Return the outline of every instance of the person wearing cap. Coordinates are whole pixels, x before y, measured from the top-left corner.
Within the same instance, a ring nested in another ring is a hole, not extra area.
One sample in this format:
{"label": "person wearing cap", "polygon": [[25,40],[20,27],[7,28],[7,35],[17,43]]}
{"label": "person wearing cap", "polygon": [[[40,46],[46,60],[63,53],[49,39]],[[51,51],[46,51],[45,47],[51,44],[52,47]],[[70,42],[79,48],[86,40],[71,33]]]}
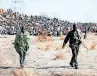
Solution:
{"label": "person wearing cap", "polygon": [[79,50],[79,47],[81,43],[81,38],[79,34],[78,33],[77,28],[75,22],[73,25],[73,30],[72,30],[69,32],[64,40],[62,48],[64,48],[67,42],[69,41],[69,45],[72,51],[72,56],[71,60],[69,64],[72,66],[70,67],[75,67],[75,69],[78,69],[78,65],[77,58]]}
{"label": "person wearing cap", "polygon": [[19,30],[15,38],[14,47],[19,55],[20,57],[20,67],[23,68],[24,66],[23,65],[26,53],[28,51],[29,47],[29,40],[30,40],[29,36],[30,36],[28,31],[25,30],[24,26],[21,26],[20,31]]}

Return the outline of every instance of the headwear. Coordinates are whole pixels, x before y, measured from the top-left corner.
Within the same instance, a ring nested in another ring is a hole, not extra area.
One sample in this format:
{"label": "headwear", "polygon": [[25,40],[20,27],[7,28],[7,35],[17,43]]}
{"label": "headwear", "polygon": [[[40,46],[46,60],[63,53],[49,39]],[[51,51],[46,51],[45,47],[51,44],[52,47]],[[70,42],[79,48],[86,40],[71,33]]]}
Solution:
{"label": "headwear", "polygon": [[74,22],[73,27],[73,29],[76,29],[76,24]]}

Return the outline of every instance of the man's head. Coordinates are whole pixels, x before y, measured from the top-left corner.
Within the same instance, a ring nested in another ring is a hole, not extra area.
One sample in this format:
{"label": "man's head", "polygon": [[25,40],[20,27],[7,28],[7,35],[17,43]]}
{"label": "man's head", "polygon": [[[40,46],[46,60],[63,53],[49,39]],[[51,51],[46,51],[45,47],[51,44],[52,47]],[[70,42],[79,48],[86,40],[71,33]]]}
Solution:
{"label": "man's head", "polygon": [[73,30],[77,30],[76,24],[74,22],[73,26]]}
{"label": "man's head", "polygon": [[21,26],[21,31],[23,34],[25,29],[24,26]]}

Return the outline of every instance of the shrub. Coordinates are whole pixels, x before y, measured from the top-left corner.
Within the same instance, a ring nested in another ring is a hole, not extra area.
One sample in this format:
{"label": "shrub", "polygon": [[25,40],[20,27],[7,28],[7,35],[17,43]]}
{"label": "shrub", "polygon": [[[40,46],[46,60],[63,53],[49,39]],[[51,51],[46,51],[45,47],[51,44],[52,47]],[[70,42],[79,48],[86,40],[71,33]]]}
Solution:
{"label": "shrub", "polygon": [[26,70],[26,71],[23,69],[18,69],[14,71],[12,71],[12,76],[38,76],[38,74],[31,71]]}
{"label": "shrub", "polygon": [[64,54],[61,52],[57,54],[55,54],[55,58],[52,60],[63,59],[64,59]]}
{"label": "shrub", "polygon": [[92,42],[94,43],[90,46],[90,50],[94,50],[95,49],[97,44],[95,43],[97,42]]}

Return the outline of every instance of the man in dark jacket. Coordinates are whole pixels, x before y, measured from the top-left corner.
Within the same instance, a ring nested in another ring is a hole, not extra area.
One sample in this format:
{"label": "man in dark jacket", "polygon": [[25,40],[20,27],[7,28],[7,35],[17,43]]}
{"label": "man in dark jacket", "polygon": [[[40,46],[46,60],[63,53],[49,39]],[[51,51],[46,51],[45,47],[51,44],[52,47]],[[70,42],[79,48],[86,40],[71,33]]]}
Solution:
{"label": "man in dark jacket", "polygon": [[85,25],[84,37],[85,40],[87,35],[87,33],[86,35],[87,31],[86,27]]}
{"label": "man in dark jacket", "polygon": [[69,41],[69,45],[72,51],[72,57],[70,63],[71,67],[75,67],[75,69],[78,69],[77,57],[79,49],[79,45],[81,44],[81,39],[80,41],[81,38],[78,33],[76,25],[77,24],[73,24],[73,30],[68,33],[64,41],[62,48],[64,48],[67,42]]}

